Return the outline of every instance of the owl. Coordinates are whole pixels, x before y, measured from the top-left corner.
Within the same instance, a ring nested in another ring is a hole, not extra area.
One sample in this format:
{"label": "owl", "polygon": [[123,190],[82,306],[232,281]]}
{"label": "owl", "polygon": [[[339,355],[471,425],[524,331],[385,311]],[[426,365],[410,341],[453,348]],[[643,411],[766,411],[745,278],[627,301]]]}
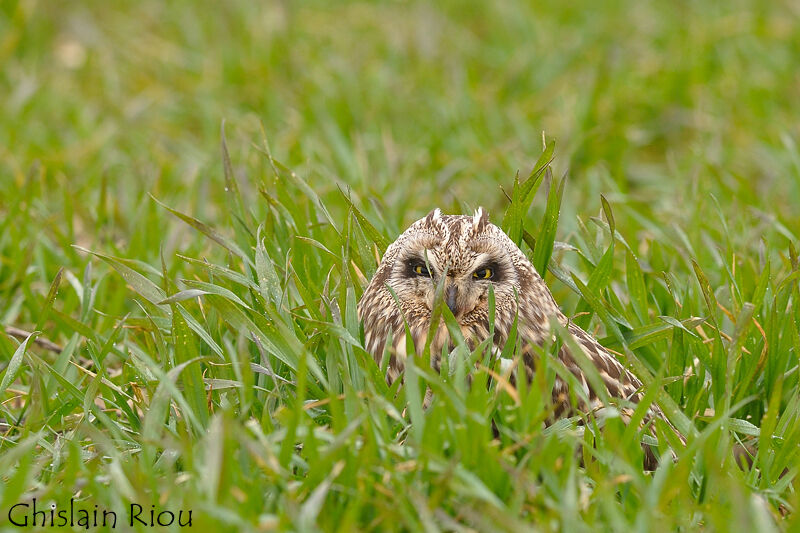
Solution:
{"label": "owl", "polygon": [[[575,341],[562,345],[557,357],[576,379],[569,381],[580,386],[584,392],[571,402],[569,383],[560,377],[556,377],[552,393],[554,411],[550,421],[575,414],[576,409],[584,413],[601,411],[605,406],[602,397],[619,403],[618,411],[626,421],[642,397],[641,382],[589,334],[573,323],[562,313],[539,273],[515,243],[497,226],[489,222],[487,214],[480,208],[472,215],[443,215],[438,208],[414,223],[388,247],[374,276],[368,285],[358,305],[358,313],[364,328],[366,349],[380,365],[387,364],[387,380],[391,382],[401,374],[407,358],[406,323],[416,352],[421,354],[429,341],[433,367],[438,371],[440,356],[454,347],[443,319],[432,332],[431,321],[435,307],[436,289],[440,287],[440,297],[455,317],[467,346],[474,349],[493,332],[493,351],[499,354],[509,339],[513,324],[517,322],[516,344],[527,379],[532,377],[538,355],[535,347],[555,339],[551,324],[557,322]],[[596,369],[605,391],[594,390],[599,381],[588,379],[568,345],[580,348]],[[645,467],[652,468],[658,463],[651,449],[645,446]],[[656,417],[665,418],[654,404],[646,415],[644,425]],[[494,294],[494,329],[490,328],[490,288]]]}

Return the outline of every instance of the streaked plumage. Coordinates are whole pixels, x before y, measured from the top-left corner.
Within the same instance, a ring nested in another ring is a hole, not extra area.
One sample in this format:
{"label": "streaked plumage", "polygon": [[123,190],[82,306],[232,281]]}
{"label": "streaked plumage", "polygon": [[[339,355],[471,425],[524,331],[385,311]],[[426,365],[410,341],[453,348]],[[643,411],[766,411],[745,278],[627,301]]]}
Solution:
{"label": "streaked plumage", "polygon": [[[632,412],[631,403],[638,403],[642,398],[641,382],[590,335],[574,324],[561,312],[545,283],[525,255],[501,229],[488,221],[487,215],[480,209],[472,216],[446,216],[437,209],[411,225],[386,251],[377,271],[359,303],[358,312],[364,326],[366,348],[380,364],[385,356],[389,357],[387,379],[392,381],[400,375],[407,357],[404,318],[408,324],[416,352],[423,352],[429,333],[434,336],[431,342],[432,365],[438,369],[438,358],[444,348],[451,349],[451,342],[443,320],[435,332],[429,332],[436,285],[445,271],[443,299],[453,313],[469,346],[474,348],[489,335],[489,287],[493,286],[495,303],[494,349],[499,353],[505,345],[515,319],[518,320],[518,350],[529,378],[537,362],[532,344],[540,345],[553,336],[549,323],[554,319],[569,332],[597,370],[609,397],[627,421]],[[564,345],[558,352],[559,359],[576,378],[589,401],[578,401],[574,408],[569,400],[569,388],[565,381],[557,377],[552,394],[555,409],[553,418],[571,415],[575,408],[587,413],[605,407],[582,371],[568,347]],[[654,405],[648,412],[645,423],[662,414]],[[655,466],[655,457],[647,449],[646,466]]]}

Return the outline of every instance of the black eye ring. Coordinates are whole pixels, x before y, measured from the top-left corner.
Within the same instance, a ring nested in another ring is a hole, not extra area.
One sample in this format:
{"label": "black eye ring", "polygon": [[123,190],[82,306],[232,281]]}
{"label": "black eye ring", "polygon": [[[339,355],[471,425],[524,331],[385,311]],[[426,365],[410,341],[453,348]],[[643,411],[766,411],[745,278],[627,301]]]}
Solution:
{"label": "black eye ring", "polygon": [[473,278],[478,279],[485,280],[489,280],[493,279],[494,275],[494,270],[490,267],[485,267],[475,271],[473,274]]}
{"label": "black eye ring", "polygon": [[418,276],[431,277],[428,268],[423,264],[416,264],[412,266],[412,272]]}

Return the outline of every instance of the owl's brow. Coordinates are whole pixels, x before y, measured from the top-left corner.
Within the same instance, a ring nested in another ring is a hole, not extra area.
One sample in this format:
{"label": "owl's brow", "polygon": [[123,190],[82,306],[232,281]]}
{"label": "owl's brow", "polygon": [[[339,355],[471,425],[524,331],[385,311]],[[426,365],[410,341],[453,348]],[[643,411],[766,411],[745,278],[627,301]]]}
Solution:
{"label": "owl's brow", "polygon": [[430,249],[423,249],[422,252],[413,252],[406,257],[404,261],[407,265],[418,264],[425,264],[429,269],[432,268],[437,272],[440,270],[439,265],[435,258],[434,254],[429,253]]}
{"label": "owl's brow", "polygon": [[473,270],[480,267],[497,267],[499,263],[497,260],[495,255],[487,253],[478,253],[475,257],[470,263]]}
{"label": "owl's brow", "polygon": [[422,256],[423,260],[429,267],[433,267],[437,272],[442,270],[434,254],[432,249],[426,248],[422,250],[421,258]]}

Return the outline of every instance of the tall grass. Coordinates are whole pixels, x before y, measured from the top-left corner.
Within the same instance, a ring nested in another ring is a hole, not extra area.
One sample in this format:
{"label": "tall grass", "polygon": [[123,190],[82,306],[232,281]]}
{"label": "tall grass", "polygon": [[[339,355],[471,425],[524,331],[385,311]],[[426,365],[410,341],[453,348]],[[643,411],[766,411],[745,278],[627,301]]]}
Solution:
{"label": "tall grass", "polygon": [[[224,9],[187,3],[51,6],[19,1],[0,9],[0,86],[9,97],[0,106],[0,428],[0,521],[14,503],[33,500],[121,510],[136,502],[146,509],[193,509],[193,527],[235,530],[791,530],[797,526],[800,431],[798,268],[799,105],[793,95],[798,40],[791,30],[792,4],[558,6],[427,4],[232,4]],[[566,313],[598,337],[647,383],[646,402],[657,402],[688,439],[684,446],[659,427],[657,444],[672,447],[678,457],[645,474],[636,430],[610,418],[602,428],[570,419],[546,428],[548,384],[559,368],[545,363],[531,384],[515,389],[493,378],[488,360],[466,380],[469,361],[482,356],[463,347],[441,375],[419,361],[390,387],[365,349],[355,306],[384,249],[406,225],[436,206],[448,212],[467,212],[483,204],[537,265]],[[738,468],[730,450],[740,441],[754,451],[753,467]],[[427,387],[436,401],[421,409]]]}

